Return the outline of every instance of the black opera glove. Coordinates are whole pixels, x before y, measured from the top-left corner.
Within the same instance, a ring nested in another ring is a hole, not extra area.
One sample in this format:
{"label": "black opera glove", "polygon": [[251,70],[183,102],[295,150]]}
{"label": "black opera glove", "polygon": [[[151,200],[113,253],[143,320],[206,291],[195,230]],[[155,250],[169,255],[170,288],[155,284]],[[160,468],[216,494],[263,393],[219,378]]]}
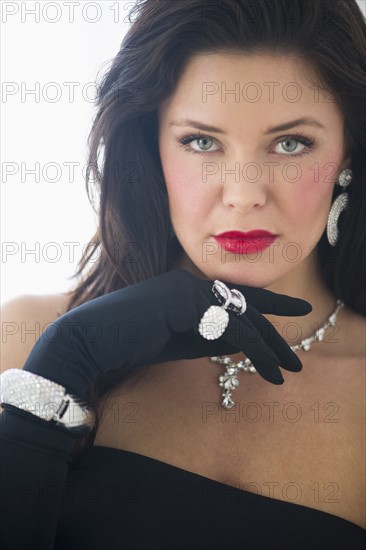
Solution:
{"label": "black opera glove", "polygon": [[[224,333],[219,339],[210,341],[204,339],[198,331],[198,325],[205,311],[212,305],[220,305],[212,291],[213,281],[200,279],[184,269],[176,269],[94,299],[67,312],[48,327],[35,344],[22,369],[37,374],[64,386],[67,392],[84,400],[89,389],[101,374],[122,369],[133,369],[167,361],[233,354],[242,352],[250,359],[260,375],[266,380],[275,384],[284,383],[278,366],[291,371],[300,371],[302,367],[301,361],[270,323],[263,317],[262,313],[286,316],[298,316],[308,314],[313,308],[304,300],[274,293],[264,289],[235,285],[247,300],[246,313],[239,315],[229,310],[229,323]],[[232,287],[232,283],[224,283]]]}

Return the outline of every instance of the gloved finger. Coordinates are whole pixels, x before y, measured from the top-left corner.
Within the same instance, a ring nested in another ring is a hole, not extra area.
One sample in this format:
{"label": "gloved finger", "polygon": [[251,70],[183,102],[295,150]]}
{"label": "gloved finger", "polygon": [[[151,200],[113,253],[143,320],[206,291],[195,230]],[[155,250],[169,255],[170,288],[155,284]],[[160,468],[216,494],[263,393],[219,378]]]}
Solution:
{"label": "gloved finger", "polygon": [[245,313],[254,324],[260,332],[264,340],[269,347],[273,349],[280,361],[280,366],[285,369],[294,372],[298,372],[302,370],[302,364],[296,353],[292,351],[290,347],[273,325],[254,308],[249,304]]}
{"label": "gloved finger", "polygon": [[265,289],[251,287],[238,285],[234,285],[230,283],[225,283],[230,289],[234,288],[238,290],[242,293],[246,300],[250,304],[262,313],[284,316],[300,316],[308,314],[312,311],[312,305],[308,302],[299,298],[297,298],[282,294],[278,294]]}
{"label": "gloved finger", "polygon": [[250,360],[260,375],[268,381],[274,384],[282,384],[284,380],[279,368],[280,362],[277,356],[265,342],[260,333],[255,326],[246,315],[238,316],[229,313],[229,322],[227,328],[221,338],[226,342],[240,349]]}
{"label": "gloved finger", "polygon": [[192,359],[216,356],[238,354],[241,350],[237,347],[235,347],[227,342],[223,342],[221,338],[214,340],[205,340],[197,330],[192,329],[183,333],[179,333],[173,334],[159,357],[159,362],[163,363],[164,362],[173,360]]}

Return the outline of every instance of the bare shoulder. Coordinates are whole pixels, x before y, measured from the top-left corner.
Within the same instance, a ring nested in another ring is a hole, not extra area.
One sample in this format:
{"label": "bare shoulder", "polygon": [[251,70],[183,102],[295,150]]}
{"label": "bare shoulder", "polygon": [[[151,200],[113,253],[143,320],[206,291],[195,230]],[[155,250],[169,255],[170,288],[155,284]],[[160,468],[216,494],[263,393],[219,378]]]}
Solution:
{"label": "bare shoulder", "polygon": [[2,305],[1,310],[1,372],[11,368],[22,368],[33,346],[45,329],[61,315],[66,311],[69,296],[66,292],[57,294],[43,295],[37,295],[25,294],[9,300]]}
{"label": "bare shoulder", "polygon": [[[4,303],[1,309],[1,359],[0,372],[15,368],[22,369],[34,345],[46,328],[66,312],[70,297],[70,293],[57,293],[59,294],[39,295],[22,295]],[[94,425],[94,418],[89,418],[91,427]],[[0,413],[2,409],[0,406]]]}

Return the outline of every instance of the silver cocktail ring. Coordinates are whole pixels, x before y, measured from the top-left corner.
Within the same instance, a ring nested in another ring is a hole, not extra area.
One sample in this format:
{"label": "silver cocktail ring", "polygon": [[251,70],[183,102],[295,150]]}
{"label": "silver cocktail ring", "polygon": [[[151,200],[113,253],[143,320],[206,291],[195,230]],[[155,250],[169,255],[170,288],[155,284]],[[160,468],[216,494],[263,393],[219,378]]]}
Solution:
{"label": "silver cocktail ring", "polygon": [[225,302],[220,306],[212,305],[206,310],[199,323],[198,330],[202,337],[208,340],[214,340],[220,338],[227,328],[229,321],[229,315],[226,309],[232,310],[239,315],[243,314],[245,311],[247,306],[246,301],[242,293],[236,289],[230,289],[221,281],[215,280],[211,290],[220,302]]}
{"label": "silver cocktail ring", "polygon": [[243,314],[246,311],[247,305],[244,295],[236,289],[230,289],[222,282],[216,279],[212,288],[212,292],[213,292],[220,302],[227,299],[228,296],[231,296],[227,309],[231,310],[235,312],[239,315]]}

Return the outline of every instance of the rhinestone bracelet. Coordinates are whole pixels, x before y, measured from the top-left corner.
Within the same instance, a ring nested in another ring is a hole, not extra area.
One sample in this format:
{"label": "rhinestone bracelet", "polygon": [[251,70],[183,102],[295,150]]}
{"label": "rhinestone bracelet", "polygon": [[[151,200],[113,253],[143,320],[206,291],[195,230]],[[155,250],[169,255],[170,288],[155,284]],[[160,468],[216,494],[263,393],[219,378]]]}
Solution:
{"label": "rhinestone bracelet", "polygon": [[26,371],[18,369],[9,369],[0,374],[0,405],[9,404],[32,414],[46,421],[54,421],[69,429],[87,425],[86,417],[89,412],[88,407],[83,406],[78,398],[67,393],[63,386],[36,374]]}

